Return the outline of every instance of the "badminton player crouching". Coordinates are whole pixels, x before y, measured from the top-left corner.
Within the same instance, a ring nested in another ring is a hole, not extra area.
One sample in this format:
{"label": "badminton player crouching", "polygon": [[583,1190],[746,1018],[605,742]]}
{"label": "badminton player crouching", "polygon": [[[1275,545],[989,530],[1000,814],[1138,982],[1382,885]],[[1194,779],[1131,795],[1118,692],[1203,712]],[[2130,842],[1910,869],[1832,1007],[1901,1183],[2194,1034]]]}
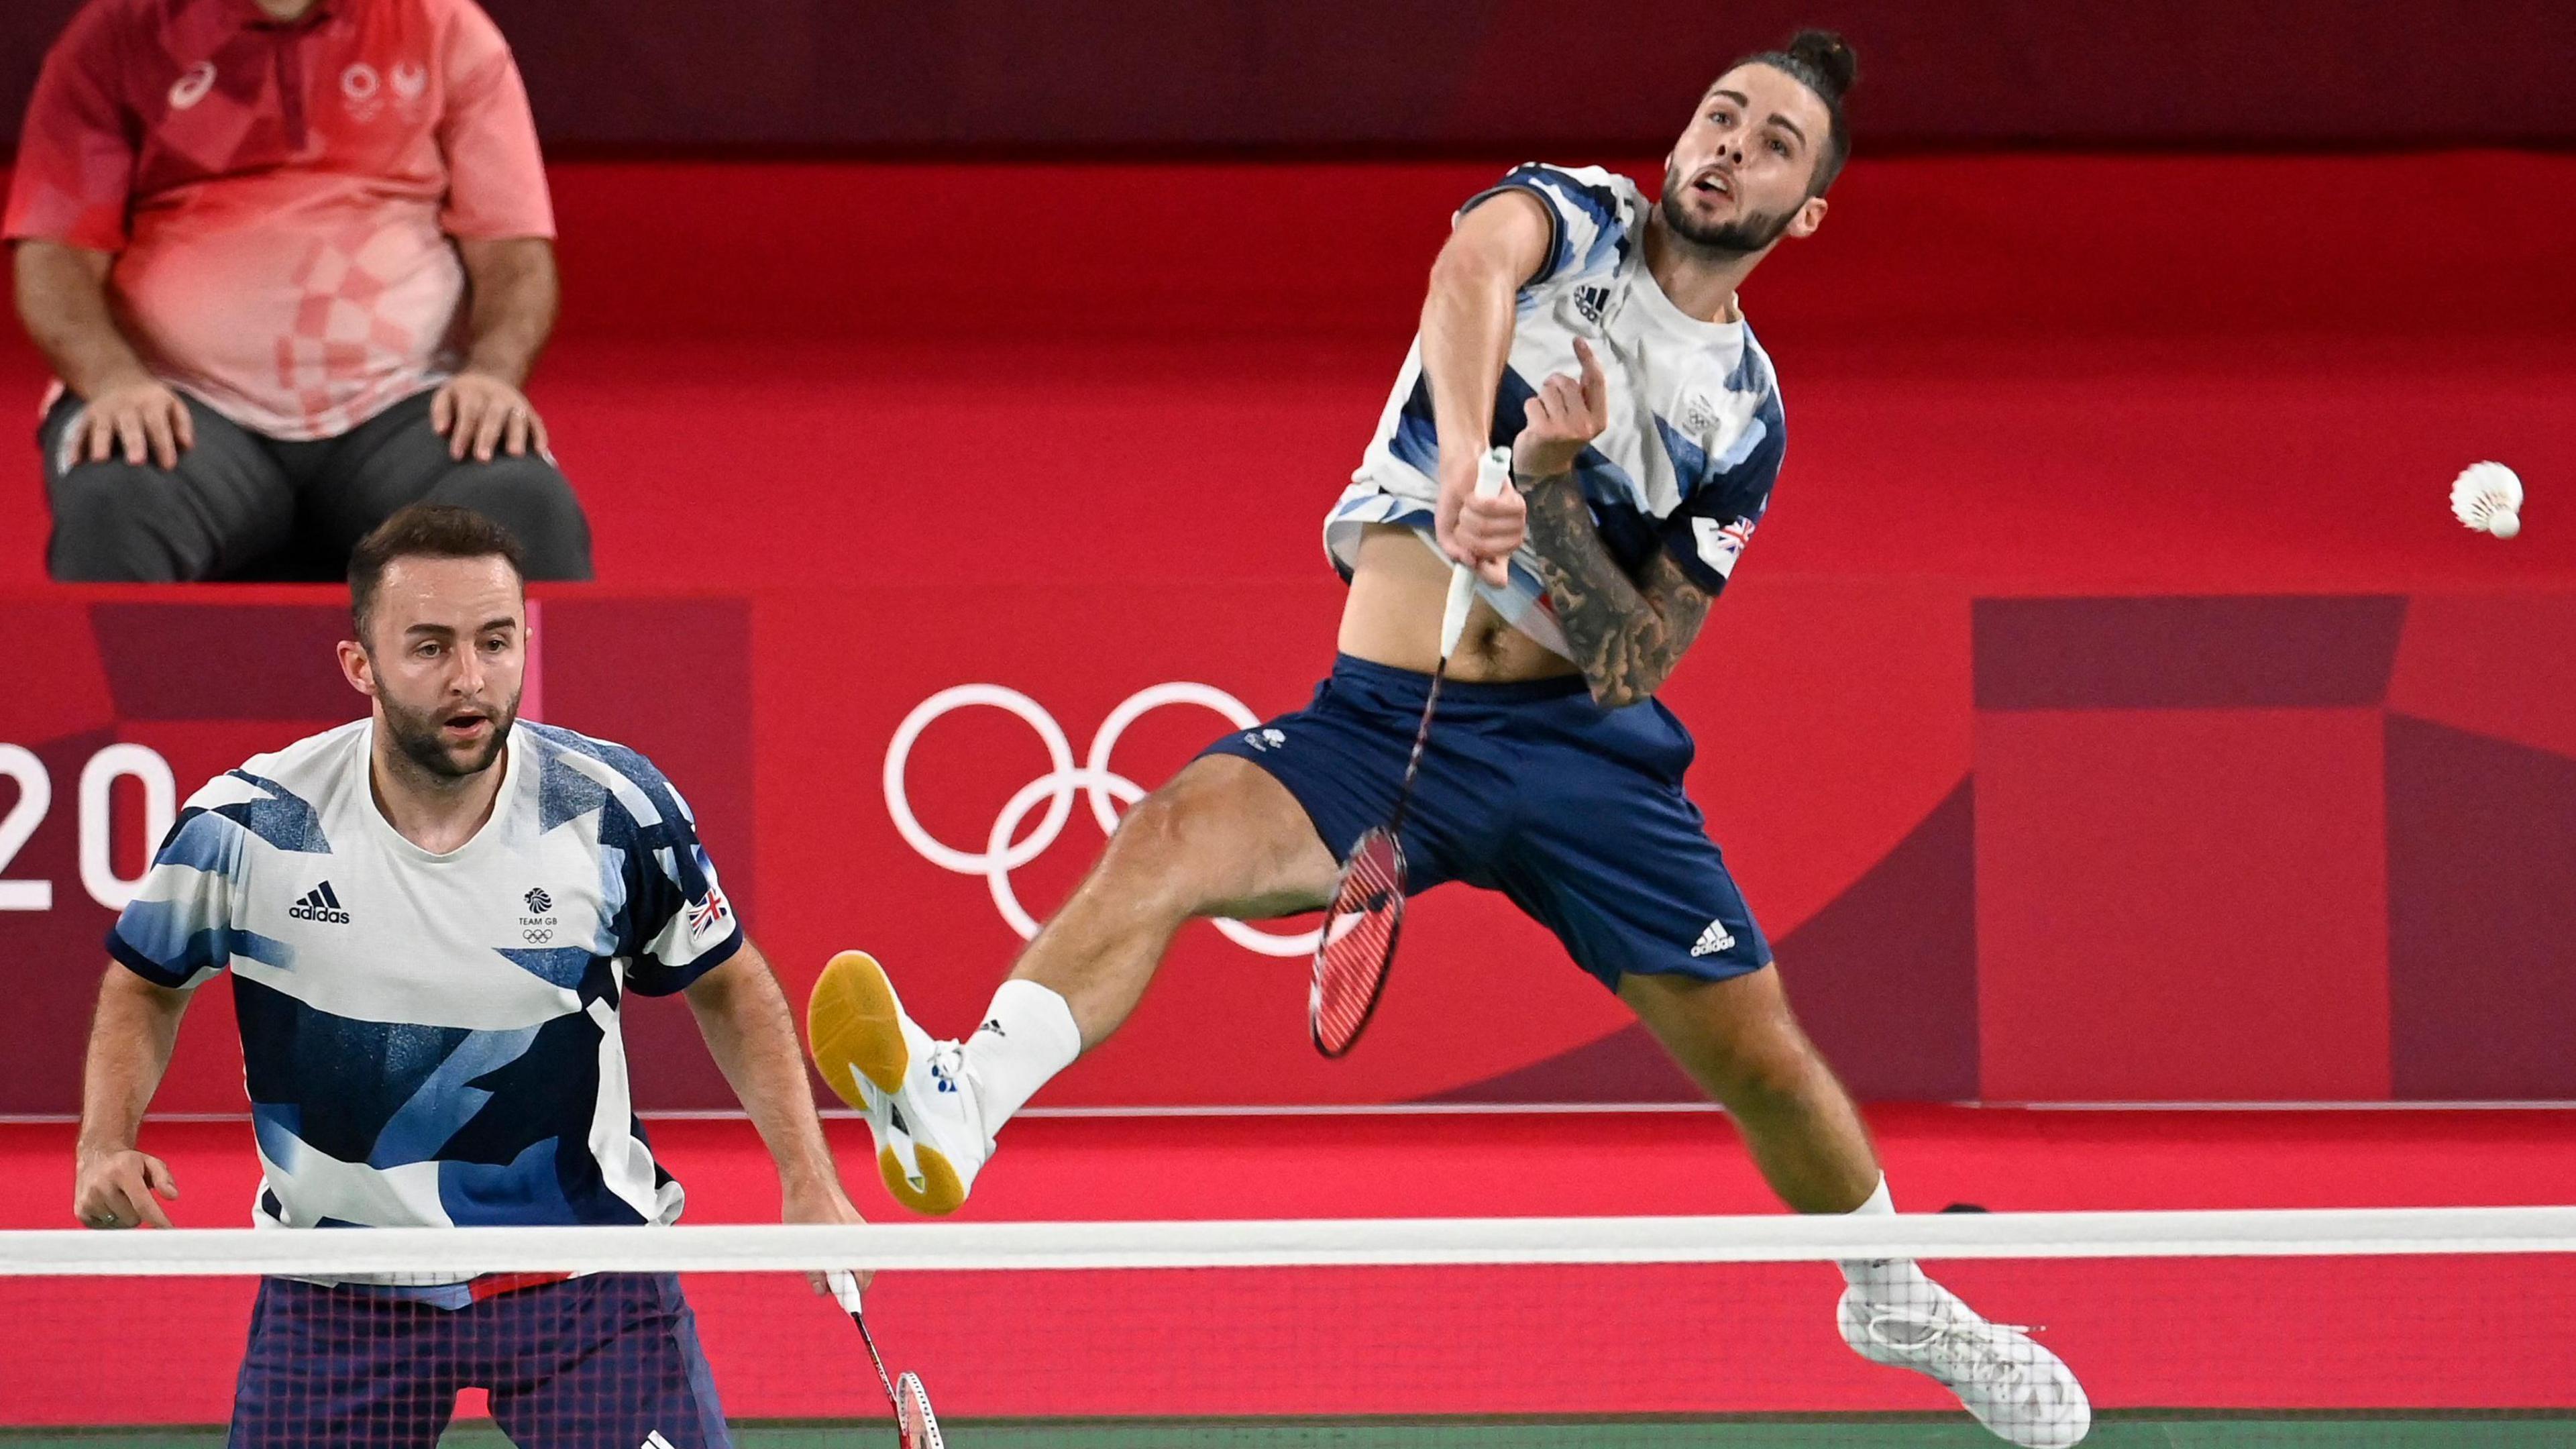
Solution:
{"label": "badminton player crouching", "polygon": [[[664,1224],[680,1215],[681,1186],[657,1165],[630,1106],[618,1011],[626,994],[685,993],[711,1051],[777,1160],[789,1222],[856,1222],[820,1131],[787,1003],[723,894],[682,797],[641,754],[563,729],[516,720],[529,636],[516,545],[500,527],[461,509],[419,505],[397,513],[356,547],[350,572],[356,641],[338,646],[347,680],[374,703],[370,717],[254,758],[194,794],[115,929],[87,1061],[75,1212],[91,1228],[169,1225],[156,1199],[178,1197],[168,1165],[137,1150],[137,1131],[195,988],[229,966],[262,1171],[256,1218],[266,1227]],[[486,1387],[497,1424],[520,1446],[720,1446],[731,1440],[676,1276],[613,1274],[345,1283],[269,1277],[259,1288],[228,1441],[232,1446],[434,1445],[463,1387]]]}
{"label": "badminton player crouching", "polygon": [[[1524,166],[1466,204],[1434,268],[1418,336],[1353,483],[1326,520],[1325,543],[1350,583],[1336,665],[1309,708],[1218,744],[1129,814],[1089,878],[1029,946],[967,1043],[934,1042],[907,1019],[875,962],[849,954],[825,975],[854,1027],[814,1043],[827,1080],[870,1116],[889,1188],[915,1209],[946,1213],[961,1204],[1000,1127],[1044,1081],[1114,1031],[1141,997],[1174,930],[1193,916],[1259,918],[1317,909],[1332,899],[1339,859],[1390,813],[1425,701],[1452,560],[1477,568],[1482,600],[1450,665],[1401,837],[1414,891],[1452,880],[1502,892],[1557,935],[1574,961],[1619,995],[1738,1124],[1770,1186],[1795,1211],[1890,1213],[1886,1182],[1854,1105],[1792,1019],[1769,948],[1682,786],[1693,740],[1654,695],[1693,642],[1767,506],[1785,442],[1774,370],[1739,312],[1736,289],[1781,240],[1814,234],[1849,146],[1841,105],[1855,63],[1837,36],[1813,31],[1737,64],[1712,84],[1669,155],[1660,201],[1606,170]],[[1845,1262],[1841,1331],[1861,1355],[1939,1378],[1994,1432],[2023,1446],[2069,1446],[2090,1426],[2088,1400],[2062,1362],[2019,1330],[1987,1322],[1905,1260]],[[1480,454],[1511,444],[1515,487],[1488,501],[1473,496]]]}

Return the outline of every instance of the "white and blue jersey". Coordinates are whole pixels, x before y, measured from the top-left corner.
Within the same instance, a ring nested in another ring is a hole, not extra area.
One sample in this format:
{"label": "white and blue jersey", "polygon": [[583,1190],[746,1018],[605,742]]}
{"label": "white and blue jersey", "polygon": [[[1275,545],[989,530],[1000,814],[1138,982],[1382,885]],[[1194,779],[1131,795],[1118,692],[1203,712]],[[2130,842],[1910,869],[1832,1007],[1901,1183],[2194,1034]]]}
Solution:
{"label": "white and blue jersey", "polygon": [[737,953],[744,939],[683,799],[643,755],[566,730],[521,721],[506,742],[504,779],[489,821],[457,850],[433,855],[396,833],[375,802],[370,782],[371,721],[356,722],[295,743],[216,778],[192,796],[107,943],[121,964],[163,987],[193,987],[230,968],[263,1181],[254,1221],[278,1227],[670,1223],[682,1209],[680,1185],[658,1167],[632,1109],[618,1011],[625,993],[671,994]]}
{"label": "white and blue jersey", "polygon": [[[1606,376],[1609,423],[1580,455],[1574,470],[1609,554],[1632,573],[1660,548],[1703,590],[1720,591],[1766,509],[1785,447],[1784,422],[1775,373],[1744,322],[1705,322],[1684,314],[1667,298],[1646,267],[1642,237],[1651,202],[1631,180],[1598,168],[1567,169],[1534,164],[1516,168],[1460,212],[1510,189],[1540,200],[1553,225],[1548,258],[1517,295],[1514,335],[1496,396],[1491,442],[1507,446],[1525,425],[1524,404],[1551,373],[1579,374],[1572,340],[1586,338]],[[1411,525],[1430,542],[1437,487],[1438,434],[1417,336],[1359,470],[1325,521],[1325,547],[1346,578],[1354,567],[1366,524]],[[1486,602],[1541,645],[1567,652],[1530,546],[1511,560],[1509,588],[1478,587]]]}

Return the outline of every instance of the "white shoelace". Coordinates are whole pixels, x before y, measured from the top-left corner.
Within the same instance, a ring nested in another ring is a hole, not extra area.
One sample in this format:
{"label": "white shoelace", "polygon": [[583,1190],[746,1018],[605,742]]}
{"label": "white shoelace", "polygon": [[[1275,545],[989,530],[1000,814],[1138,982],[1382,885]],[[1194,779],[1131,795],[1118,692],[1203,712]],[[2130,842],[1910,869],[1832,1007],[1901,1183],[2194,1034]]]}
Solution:
{"label": "white shoelace", "polygon": [[[902,1111],[899,1102],[888,1100],[888,1124],[893,1131],[893,1139],[888,1145],[912,1186],[918,1191],[927,1184],[918,1160],[919,1129]],[[962,1046],[956,1042],[940,1041],[934,1043],[926,1064],[935,1086],[963,1093],[970,1090],[963,1068]]]}
{"label": "white shoelace", "polygon": [[963,1042],[939,1041],[934,1044],[928,1065],[934,1081],[957,1094],[975,1136],[988,1155],[995,1145],[983,1125],[985,1117],[975,1078],[967,1068]]}
{"label": "white shoelace", "polygon": [[[2029,1335],[2032,1330],[2023,1326],[1993,1323],[1979,1318],[1925,1313],[1902,1309],[1874,1308],[1866,1326],[1870,1336],[1883,1345],[1929,1360],[1936,1376],[1946,1383],[1971,1382],[1994,1389],[2017,1401],[2034,1398],[2038,1385],[2030,1376],[2029,1365],[1998,1341],[2002,1333]],[[1920,1330],[1919,1338],[1898,1338],[1882,1331],[1882,1325],[1893,1323]]]}
{"label": "white shoelace", "polygon": [[928,1063],[928,1069],[935,1083],[954,1084],[952,1090],[965,1090],[965,1078],[963,1048],[960,1043],[942,1040],[934,1043]]}

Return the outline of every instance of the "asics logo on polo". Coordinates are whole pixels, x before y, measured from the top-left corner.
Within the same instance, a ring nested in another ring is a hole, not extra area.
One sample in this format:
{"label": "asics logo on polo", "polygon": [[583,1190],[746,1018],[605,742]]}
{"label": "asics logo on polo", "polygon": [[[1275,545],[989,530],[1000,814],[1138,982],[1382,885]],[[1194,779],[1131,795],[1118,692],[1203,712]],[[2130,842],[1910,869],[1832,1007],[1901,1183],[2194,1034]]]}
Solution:
{"label": "asics logo on polo", "polygon": [[324,881],[289,908],[287,913],[292,918],[330,924],[349,924],[352,918],[341,903],[329,882]]}
{"label": "asics logo on polo", "polygon": [[216,69],[211,62],[201,62],[192,66],[171,85],[167,95],[168,105],[174,110],[184,111],[194,107],[209,94],[217,77]]}

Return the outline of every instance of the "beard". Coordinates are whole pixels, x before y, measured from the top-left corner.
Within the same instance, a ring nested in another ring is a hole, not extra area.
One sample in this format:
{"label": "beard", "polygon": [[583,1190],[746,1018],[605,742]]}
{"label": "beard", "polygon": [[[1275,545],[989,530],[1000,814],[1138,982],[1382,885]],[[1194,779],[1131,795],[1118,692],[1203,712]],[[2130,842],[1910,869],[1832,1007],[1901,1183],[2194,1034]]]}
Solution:
{"label": "beard", "polygon": [[1711,253],[1731,257],[1749,255],[1764,250],[1779,239],[1793,219],[1794,211],[1774,213],[1748,212],[1718,224],[1704,224],[1691,218],[1681,202],[1682,186],[1678,166],[1668,165],[1660,204],[1664,220],[1673,234],[1695,247]]}
{"label": "beard", "polygon": [[465,709],[484,715],[493,725],[485,738],[462,759],[441,735],[444,721],[463,711],[453,705],[417,712],[379,692],[377,699],[388,737],[403,756],[429,774],[452,780],[469,778],[491,768],[505,747],[520,701],[516,693],[498,709],[471,705]]}

